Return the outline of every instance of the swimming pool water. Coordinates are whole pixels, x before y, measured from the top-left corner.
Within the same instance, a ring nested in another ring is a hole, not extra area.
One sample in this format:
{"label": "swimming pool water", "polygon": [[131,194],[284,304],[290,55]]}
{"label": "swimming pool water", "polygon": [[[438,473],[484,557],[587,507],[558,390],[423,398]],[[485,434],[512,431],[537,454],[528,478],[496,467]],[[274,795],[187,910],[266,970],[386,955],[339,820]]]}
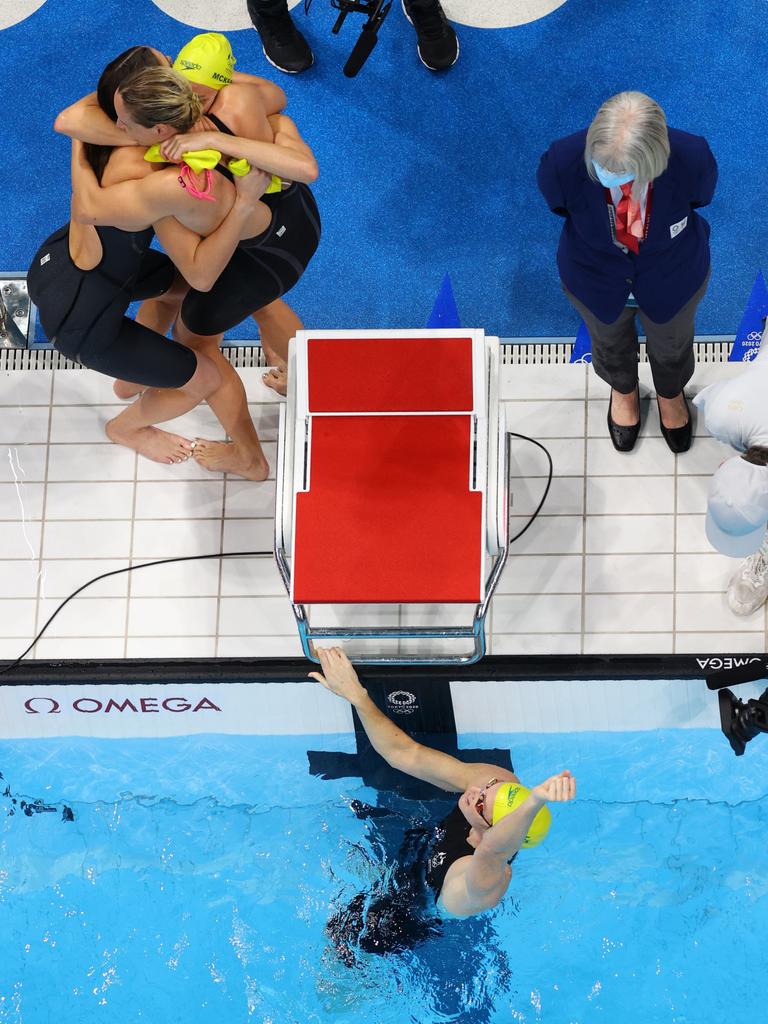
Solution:
{"label": "swimming pool water", "polygon": [[[291,1024],[357,1024],[550,1022],[557,1024],[741,1021],[765,1019],[760,981],[768,967],[768,871],[766,867],[768,744],[758,737],[738,761],[717,731],[675,730],[658,732],[461,737],[467,747],[509,746],[522,781],[535,783],[556,769],[569,766],[578,776],[579,796],[575,804],[555,808],[553,830],[544,845],[517,858],[511,890],[499,909],[470,921],[445,921],[442,934],[409,951],[384,957],[359,952],[352,964],[342,963],[323,929],[331,913],[388,873],[406,827],[438,818],[451,803],[411,800],[369,789],[355,779],[325,780],[308,775],[307,749],[353,751],[353,737],[193,737],[169,740],[82,740],[0,742],[0,766],[7,791],[0,798],[0,1024],[88,1024],[92,1021]],[[359,820],[349,808],[353,799],[393,810],[391,815]],[[54,809],[24,814],[20,798]]]}

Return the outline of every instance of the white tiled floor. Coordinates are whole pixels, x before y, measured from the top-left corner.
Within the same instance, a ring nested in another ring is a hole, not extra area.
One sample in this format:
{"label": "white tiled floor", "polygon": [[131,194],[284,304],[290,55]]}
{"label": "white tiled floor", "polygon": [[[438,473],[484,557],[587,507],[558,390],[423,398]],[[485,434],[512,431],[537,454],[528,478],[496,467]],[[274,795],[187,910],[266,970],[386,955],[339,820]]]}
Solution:
{"label": "white tiled floor", "polygon": [[[743,619],[730,614],[723,597],[725,585],[736,564],[710,550],[703,529],[707,477],[729,451],[708,437],[699,435],[690,453],[675,459],[661,438],[655,401],[644,401],[644,434],[631,455],[616,454],[606,436],[607,387],[585,366],[505,365],[501,372],[509,428],[542,439],[554,457],[555,479],[540,518],[513,547],[488,620],[490,654],[710,653],[766,651],[765,611]],[[81,370],[5,371],[0,381],[0,658],[16,657],[64,597],[95,574],[163,557],[271,548],[274,480],[259,484],[208,474],[193,462],[169,468],[140,459],[106,441],[102,426],[120,407],[106,378]],[[290,606],[272,559],[235,558],[154,567],[106,580],[90,588],[63,609],[36,648],[38,658],[201,657],[269,657],[301,654]],[[548,468],[543,453],[522,441],[513,442],[511,536],[522,528],[539,499]],[[240,370],[271,465],[276,459],[277,405],[256,368]],[[436,619],[436,610],[389,607],[346,610],[349,621],[427,623]],[[188,435],[223,436],[208,407],[203,407],[174,422],[174,428]],[[741,368],[712,364],[699,366],[690,391]],[[318,623],[336,624],[338,610],[316,609]],[[648,366],[642,365],[641,385],[651,393]],[[445,622],[456,622],[462,609],[446,609]]]}

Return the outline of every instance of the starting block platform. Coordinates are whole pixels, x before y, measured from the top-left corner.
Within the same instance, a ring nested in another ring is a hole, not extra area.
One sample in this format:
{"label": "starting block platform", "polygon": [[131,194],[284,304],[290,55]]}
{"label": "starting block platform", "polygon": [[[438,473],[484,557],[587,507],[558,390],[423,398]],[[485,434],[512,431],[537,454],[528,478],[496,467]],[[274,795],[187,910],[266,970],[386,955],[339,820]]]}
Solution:
{"label": "starting block platform", "polygon": [[[369,664],[468,664],[485,654],[485,616],[508,553],[508,448],[504,417],[498,401],[499,342],[478,330],[411,330],[407,331],[301,331],[290,344],[288,365],[289,397],[281,409],[277,467],[275,557],[292,604],[305,656],[314,660],[313,641],[451,638],[468,640],[467,650],[455,655],[369,655],[354,660]],[[313,605],[388,604],[475,604],[472,621],[460,627],[311,627],[308,609]]]}

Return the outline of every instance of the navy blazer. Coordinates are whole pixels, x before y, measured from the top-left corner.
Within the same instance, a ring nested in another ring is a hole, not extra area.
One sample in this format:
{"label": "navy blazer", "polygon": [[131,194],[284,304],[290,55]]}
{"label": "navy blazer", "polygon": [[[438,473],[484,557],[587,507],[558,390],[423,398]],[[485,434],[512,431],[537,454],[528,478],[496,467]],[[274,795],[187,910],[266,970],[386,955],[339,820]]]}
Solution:
{"label": "navy blazer", "polygon": [[551,210],[565,219],[556,256],[562,282],[599,320],[610,324],[618,318],[631,291],[643,312],[657,324],[670,320],[702,286],[709,269],[709,224],[694,211],[711,203],[717,179],[717,165],[705,138],[669,128],[670,156],[666,170],[654,180],[647,236],[635,254],[616,245],[611,234],[605,188],[588,176],[584,158],[586,129],[553,142],[542,157],[537,174],[537,183]]}

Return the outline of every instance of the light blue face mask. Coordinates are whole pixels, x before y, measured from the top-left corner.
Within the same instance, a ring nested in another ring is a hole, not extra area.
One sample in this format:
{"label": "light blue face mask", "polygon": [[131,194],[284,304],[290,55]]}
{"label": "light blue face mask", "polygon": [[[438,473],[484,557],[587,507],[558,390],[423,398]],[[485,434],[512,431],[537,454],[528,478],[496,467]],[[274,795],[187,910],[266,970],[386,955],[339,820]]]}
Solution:
{"label": "light blue face mask", "polygon": [[605,169],[593,159],[592,163],[599,181],[606,188],[614,188],[630,182],[634,179],[634,174],[618,174],[610,172]]}

